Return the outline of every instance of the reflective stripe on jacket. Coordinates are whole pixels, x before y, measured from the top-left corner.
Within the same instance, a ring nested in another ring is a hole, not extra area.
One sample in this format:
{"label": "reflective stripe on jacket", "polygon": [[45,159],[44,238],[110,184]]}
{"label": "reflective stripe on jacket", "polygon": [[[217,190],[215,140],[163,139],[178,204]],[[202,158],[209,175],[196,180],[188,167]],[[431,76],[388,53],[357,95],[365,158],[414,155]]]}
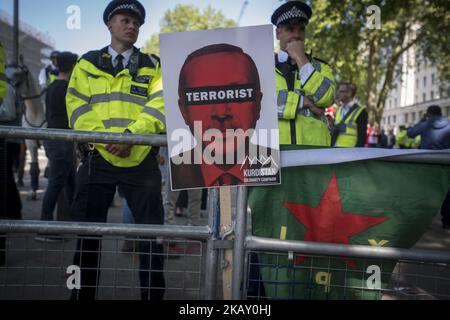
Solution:
{"label": "reflective stripe on jacket", "polygon": [[329,131],[326,123],[323,118],[318,118],[308,109],[303,107],[303,97],[306,96],[313,100],[315,105],[320,108],[325,108],[333,103],[335,86],[334,79],[331,67],[324,63],[311,58],[311,63],[315,70],[306,82],[302,86],[297,68],[296,67],[294,78],[293,88],[289,88],[287,80],[280,69],[276,68],[276,80],[277,106],[280,140],[280,144],[295,144],[310,145],[329,146],[331,141]]}
{"label": "reflective stripe on jacket", "polygon": [[340,128],[339,134],[336,141],[335,146],[338,147],[355,147],[358,141],[358,137],[357,120],[359,116],[365,108],[355,104],[354,106],[348,115],[346,113],[346,118],[343,122],[342,111],[343,107],[339,107],[336,114],[335,126]]}
{"label": "reflective stripe on jacket", "polygon": [[[157,134],[165,132],[165,118],[161,71],[159,62],[140,52],[135,48],[128,67],[115,75],[111,60],[106,48],[99,51],[92,51],[83,56],[78,62],[73,71],[66,96],[66,104],[70,128],[78,130],[89,131],[112,132],[122,133],[127,129],[133,133],[140,134]],[[121,167],[130,167],[138,165],[142,162],[151,150],[151,146],[133,146],[130,156],[126,158],[121,158],[113,155],[106,151],[104,144],[96,143],[95,147],[104,158],[113,165]],[[130,70],[135,70],[131,75]]]}

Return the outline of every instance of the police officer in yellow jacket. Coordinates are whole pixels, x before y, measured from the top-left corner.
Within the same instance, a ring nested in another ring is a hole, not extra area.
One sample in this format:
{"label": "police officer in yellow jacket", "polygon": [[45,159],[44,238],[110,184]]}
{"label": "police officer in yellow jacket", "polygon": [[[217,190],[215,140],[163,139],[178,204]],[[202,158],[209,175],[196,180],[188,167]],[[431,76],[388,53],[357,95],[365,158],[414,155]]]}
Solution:
{"label": "police officer in yellow jacket", "polygon": [[46,88],[58,78],[59,71],[57,65],[57,58],[60,52],[56,51],[52,51],[50,55],[51,64],[45,67],[40,70],[38,78],[39,84],[42,90],[46,89]]}
{"label": "police officer in yellow jacket", "polygon": [[[331,67],[322,61],[305,53],[304,43],[305,39],[305,29],[312,14],[311,8],[305,3],[298,1],[288,1],[275,10],[271,17],[272,24],[276,26],[276,36],[280,46],[280,52],[275,56],[277,105],[279,133],[280,144],[330,146],[330,135],[325,116],[325,108],[333,103],[335,83]],[[249,281],[248,296],[258,295],[260,297],[266,296],[259,271],[257,255],[251,255],[250,279],[258,279],[258,281]]]}
{"label": "police officer in yellow jacket", "polygon": [[2,103],[4,98],[5,98],[7,90],[7,81],[5,73],[5,61],[4,50],[2,45],[0,42],[0,104]]}
{"label": "police officer in yellow jacket", "polygon": [[276,36],[280,43],[280,50],[276,58],[276,74],[277,108],[279,121],[280,139],[280,144],[296,144],[330,146],[330,136],[324,113],[325,108],[333,103],[335,86],[333,74],[331,67],[322,61],[306,54],[304,46],[305,36],[305,29],[312,14],[311,8],[305,3],[298,1],[288,1],[277,9],[271,17],[271,21],[276,27]]}
{"label": "police officer in yellow jacket", "polygon": [[401,149],[411,149],[413,146],[414,139],[410,138],[407,134],[407,128],[403,125],[402,124],[399,128],[399,132],[397,133],[395,147]]}
{"label": "police officer in yellow jacket", "polygon": [[[70,127],[76,130],[144,134],[156,134],[165,132],[165,121],[161,73],[159,62],[154,58],[141,53],[133,46],[137,39],[140,26],[145,22],[145,10],[141,3],[135,0],[115,0],[110,2],[104,12],[104,21],[111,34],[111,45],[100,50],[88,52],[78,62],[72,74],[66,97],[67,110]],[[156,158],[157,148],[150,146],[134,146],[119,144],[106,144],[93,143],[84,149],[85,155],[77,174],[77,188],[73,208],[73,214],[79,221],[106,222],[109,205],[113,199],[117,186],[121,189],[134,216],[136,223],[153,224],[163,224],[164,218],[161,195],[161,176]],[[148,253],[140,256],[141,299],[163,299],[165,284],[163,273],[162,245],[156,243],[154,239],[150,241],[140,241],[140,252]],[[100,240],[85,240],[78,243],[78,250],[82,246],[83,251],[75,255],[74,264],[81,267],[81,290],[72,290],[72,299],[95,299],[98,277]]]}
{"label": "police officer in yellow jacket", "polygon": [[336,113],[335,122],[332,131],[332,145],[338,147],[364,147],[366,143],[368,115],[364,107],[359,104],[355,99],[357,88],[353,83],[348,82],[344,82],[339,85],[338,94],[338,99],[341,104]]}

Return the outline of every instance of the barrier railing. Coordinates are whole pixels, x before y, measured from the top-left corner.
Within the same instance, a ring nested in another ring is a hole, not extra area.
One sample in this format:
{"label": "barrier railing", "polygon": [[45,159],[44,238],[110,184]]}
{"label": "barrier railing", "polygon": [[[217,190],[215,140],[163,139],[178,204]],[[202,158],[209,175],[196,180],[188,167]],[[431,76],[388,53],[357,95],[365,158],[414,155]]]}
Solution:
{"label": "barrier railing", "polygon": [[[251,298],[247,294],[249,265],[252,264],[248,256],[253,253],[267,251],[289,255],[293,253],[313,256],[336,257],[351,257],[369,259],[380,259],[404,261],[419,263],[430,263],[447,269],[450,261],[450,253],[438,251],[390,248],[313,243],[309,242],[267,239],[248,235],[247,220],[247,191],[245,187],[233,188],[238,192],[234,226],[233,255],[232,299]],[[22,221],[12,221],[4,220],[0,221],[0,232],[9,234],[32,233],[82,234],[94,236],[117,236],[133,237],[137,241],[142,237],[157,237],[206,241],[205,257],[204,286],[204,293],[200,297],[207,299],[215,299],[218,285],[218,253],[223,247],[220,241],[219,229],[218,194],[218,189],[210,189],[208,200],[208,226],[197,227],[183,226],[124,225],[81,223]],[[118,143],[162,146],[166,145],[166,137],[162,135],[138,135],[111,133],[87,132],[53,129],[41,129],[0,126],[0,137],[7,138],[23,138],[106,143]],[[419,162],[427,159],[433,163],[450,164],[449,151],[431,153],[423,152],[391,152],[384,150],[382,161],[406,161]],[[293,166],[298,164],[285,162],[281,166]],[[434,281],[447,281],[450,279],[437,277]],[[445,294],[434,294],[437,298],[450,296]],[[363,154],[361,160],[367,156]]]}

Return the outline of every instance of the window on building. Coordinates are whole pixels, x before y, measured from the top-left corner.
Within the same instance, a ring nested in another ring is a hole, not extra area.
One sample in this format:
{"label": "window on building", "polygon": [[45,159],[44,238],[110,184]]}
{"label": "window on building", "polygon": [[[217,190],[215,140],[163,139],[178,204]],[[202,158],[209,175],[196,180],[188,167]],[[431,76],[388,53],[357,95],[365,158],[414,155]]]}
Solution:
{"label": "window on building", "polygon": [[434,85],[435,83],[435,74],[433,74],[435,73],[431,74],[431,84]]}
{"label": "window on building", "polygon": [[447,114],[445,115],[450,116],[450,106],[448,106],[446,107],[447,113]]}
{"label": "window on building", "polygon": [[423,78],[423,86],[426,87],[427,83],[427,78],[425,75]]}
{"label": "window on building", "polygon": [[408,122],[408,117],[409,119],[408,115],[409,116],[406,112],[404,115],[404,121],[406,125]]}
{"label": "window on building", "polygon": [[431,90],[430,95],[431,100],[434,100],[434,91],[432,91]]}
{"label": "window on building", "polygon": [[416,120],[416,114],[417,113],[413,112],[411,114],[412,121],[415,122]]}
{"label": "window on building", "polygon": [[398,107],[398,102],[396,97],[394,100],[394,106],[397,107]]}
{"label": "window on building", "polygon": [[419,119],[421,119],[423,115],[423,111],[419,111]]}
{"label": "window on building", "polygon": [[389,99],[389,109],[393,108],[392,107],[392,101],[393,100]]}
{"label": "window on building", "polygon": [[386,120],[384,116],[382,119],[382,124],[384,125],[386,121],[384,120]]}
{"label": "window on building", "polygon": [[396,122],[396,115],[393,115],[393,124],[397,123]]}
{"label": "window on building", "polygon": [[425,102],[426,100],[426,93],[423,93],[422,98],[423,98],[422,101]]}
{"label": "window on building", "polygon": [[418,101],[418,97],[416,93],[414,103],[417,103]]}
{"label": "window on building", "polygon": [[390,125],[390,118],[392,117],[388,116],[387,119],[387,124]]}
{"label": "window on building", "polygon": [[418,90],[419,86],[419,79],[416,79],[416,87]]}

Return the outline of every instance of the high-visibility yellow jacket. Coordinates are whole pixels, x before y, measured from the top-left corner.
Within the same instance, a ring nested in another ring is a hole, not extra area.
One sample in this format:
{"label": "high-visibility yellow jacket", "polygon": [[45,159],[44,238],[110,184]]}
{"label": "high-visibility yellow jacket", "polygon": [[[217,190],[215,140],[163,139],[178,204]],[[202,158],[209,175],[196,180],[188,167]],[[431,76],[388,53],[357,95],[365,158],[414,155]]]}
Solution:
{"label": "high-visibility yellow jacket", "polygon": [[408,137],[407,134],[407,130],[405,129],[399,131],[396,137],[396,147],[402,149],[410,149],[412,146],[414,140]]}
{"label": "high-visibility yellow jacket", "polygon": [[7,89],[7,81],[5,73],[5,61],[4,50],[0,42],[0,100],[3,100],[6,95]]}
{"label": "high-visibility yellow jacket", "polygon": [[340,128],[340,131],[335,142],[334,146],[339,147],[356,147],[358,140],[358,131],[357,122],[358,118],[364,110],[365,108],[357,104],[355,104],[350,113],[345,115],[345,121],[342,116],[342,112],[343,108],[339,107],[336,113],[335,121],[334,125],[336,128]]}
{"label": "high-visibility yellow jacket", "polygon": [[[141,53],[135,48],[127,68],[115,75],[110,56],[106,48],[99,51],[92,51],[86,54],[79,60],[74,69],[70,80],[66,97],[66,104],[70,128],[78,130],[89,131],[112,132],[122,133],[127,129],[131,132],[137,134],[157,134],[165,132],[165,118],[161,71],[159,63],[155,58]],[[121,158],[113,155],[105,150],[105,144],[95,143],[95,147],[104,159],[117,167],[132,167],[140,164],[150,152],[152,146],[133,146],[130,156],[126,158]]]}
{"label": "high-visibility yellow jacket", "polygon": [[298,68],[289,66],[287,62],[281,63],[276,63],[276,83],[279,136],[280,144],[293,144],[330,146],[330,134],[324,117],[317,117],[308,109],[303,107],[303,97],[306,96],[313,100],[316,107],[325,108],[333,103],[335,86],[333,74],[331,67],[327,64],[313,58],[309,58],[314,70],[305,83],[301,84]]}
{"label": "high-visibility yellow jacket", "polygon": [[414,139],[411,140],[413,140],[411,144],[411,148],[418,149],[420,148],[421,144],[421,135],[417,135]]}
{"label": "high-visibility yellow jacket", "polygon": [[51,84],[53,82],[58,79],[58,74],[57,70],[53,70],[51,66],[49,66],[51,65],[47,66],[45,70],[46,74],[47,82],[47,86]]}

